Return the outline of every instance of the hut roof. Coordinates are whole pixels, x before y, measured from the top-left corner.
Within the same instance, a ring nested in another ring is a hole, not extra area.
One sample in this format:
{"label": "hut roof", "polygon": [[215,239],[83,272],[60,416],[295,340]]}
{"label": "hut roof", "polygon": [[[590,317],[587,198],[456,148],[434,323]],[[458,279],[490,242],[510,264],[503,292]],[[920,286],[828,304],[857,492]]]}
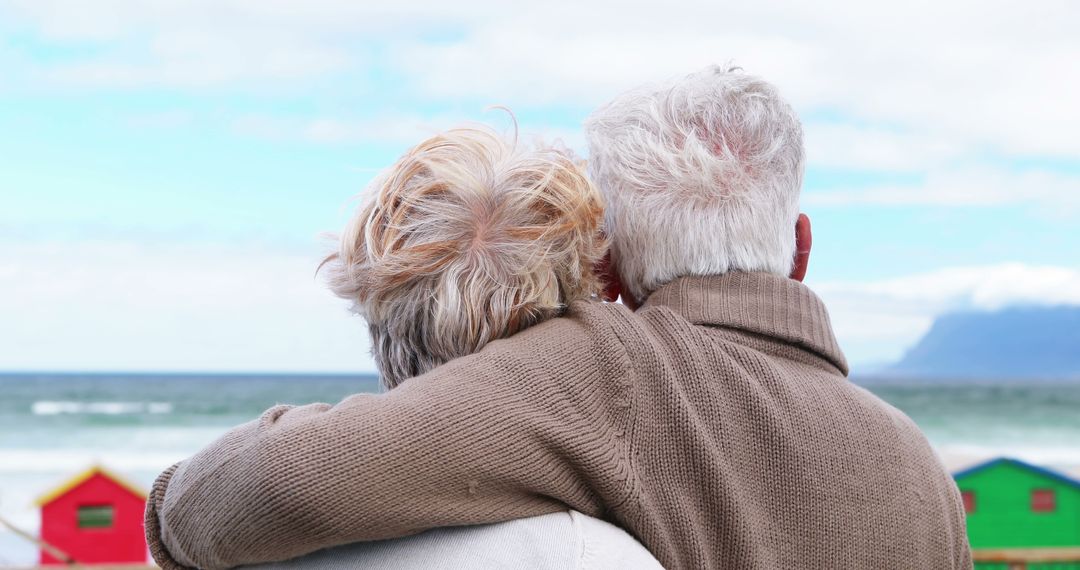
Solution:
{"label": "hut roof", "polygon": [[996,466],[1004,464],[1011,464],[1026,470],[1072,486],[1080,490],[1080,481],[1062,473],[1049,469],[1028,463],[1018,459],[1005,457],[998,457],[957,472],[953,474],[954,479],[959,479]]}
{"label": "hut roof", "polygon": [[147,499],[147,493],[139,486],[100,465],[95,465],[75,475],[51,490],[39,496],[35,501],[36,506],[41,507],[55,500],[69,492],[94,476],[100,474],[140,498]]}

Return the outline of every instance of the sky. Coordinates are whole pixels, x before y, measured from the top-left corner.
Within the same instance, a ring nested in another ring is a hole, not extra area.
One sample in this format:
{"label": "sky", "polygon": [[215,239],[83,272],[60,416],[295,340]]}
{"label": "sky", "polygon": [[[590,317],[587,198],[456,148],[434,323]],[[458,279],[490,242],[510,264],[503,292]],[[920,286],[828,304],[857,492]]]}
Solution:
{"label": "sky", "polygon": [[774,82],[804,120],[808,160],[802,207],[814,221],[815,239],[808,284],[826,300],[841,344],[858,373],[898,359],[944,311],[996,309],[1015,304],[1080,304],[1080,34],[1080,4],[1068,1],[752,2],[386,2],[250,0],[0,0],[0,323],[0,370],[374,372],[363,323],[327,292],[313,272],[331,245],[323,235],[343,227],[366,183],[413,143],[462,121],[481,121],[508,129],[508,119],[492,105],[512,108],[527,139],[561,140],[587,157],[580,126],[590,111],[628,87],[692,72],[712,63],[734,64]]}

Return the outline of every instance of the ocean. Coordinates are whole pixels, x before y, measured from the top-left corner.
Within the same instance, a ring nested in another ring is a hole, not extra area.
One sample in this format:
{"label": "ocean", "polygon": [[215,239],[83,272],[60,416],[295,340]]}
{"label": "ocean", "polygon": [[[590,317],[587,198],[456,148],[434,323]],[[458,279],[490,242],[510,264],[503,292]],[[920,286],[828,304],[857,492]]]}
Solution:
{"label": "ocean", "polygon": [[[352,393],[378,391],[376,376],[260,375],[21,374],[0,376],[0,516],[35,534],[39,518],[33,499],[97,462],[148,489],[158,472],[198,450],[232,426],[250,420],[277,403],[335,402]],[[856,380],[918,422],[951,470],[991,457],[1005,454],[1080,476],[1080,383],[904,381],[893,379],[886,381]],[[8,531],[0,529],[0,565],[30,564],[36,560],[36,548]]]}

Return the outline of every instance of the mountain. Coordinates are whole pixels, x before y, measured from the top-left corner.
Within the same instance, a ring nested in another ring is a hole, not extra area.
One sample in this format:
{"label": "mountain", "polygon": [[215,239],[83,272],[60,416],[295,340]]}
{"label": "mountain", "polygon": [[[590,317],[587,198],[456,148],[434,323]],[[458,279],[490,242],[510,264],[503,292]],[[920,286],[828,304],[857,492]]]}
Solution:
{"label": "mountain", "polygon": [[1080,378],[1080,307],[1058,306],[1054,307],[1016,307],[993,312],[952,313],[939,317],[930,330],[898,363],[889,369],[889,375],[949,378],[997,379],[1018,378],[1059,379]]}

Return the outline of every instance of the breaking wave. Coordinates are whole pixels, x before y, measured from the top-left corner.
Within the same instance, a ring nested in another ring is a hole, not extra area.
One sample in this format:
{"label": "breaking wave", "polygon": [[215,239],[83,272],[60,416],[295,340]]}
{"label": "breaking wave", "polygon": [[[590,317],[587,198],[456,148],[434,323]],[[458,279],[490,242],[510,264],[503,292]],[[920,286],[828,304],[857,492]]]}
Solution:
{"label": "breaking wave", "polygon": [[88,402],[66,401],[36,401],[32,403],[31,410],[34,415],[43,416],[67,414],[133,415],[138,414],[170,414],[173,410],[173,404],[166,402]]}

